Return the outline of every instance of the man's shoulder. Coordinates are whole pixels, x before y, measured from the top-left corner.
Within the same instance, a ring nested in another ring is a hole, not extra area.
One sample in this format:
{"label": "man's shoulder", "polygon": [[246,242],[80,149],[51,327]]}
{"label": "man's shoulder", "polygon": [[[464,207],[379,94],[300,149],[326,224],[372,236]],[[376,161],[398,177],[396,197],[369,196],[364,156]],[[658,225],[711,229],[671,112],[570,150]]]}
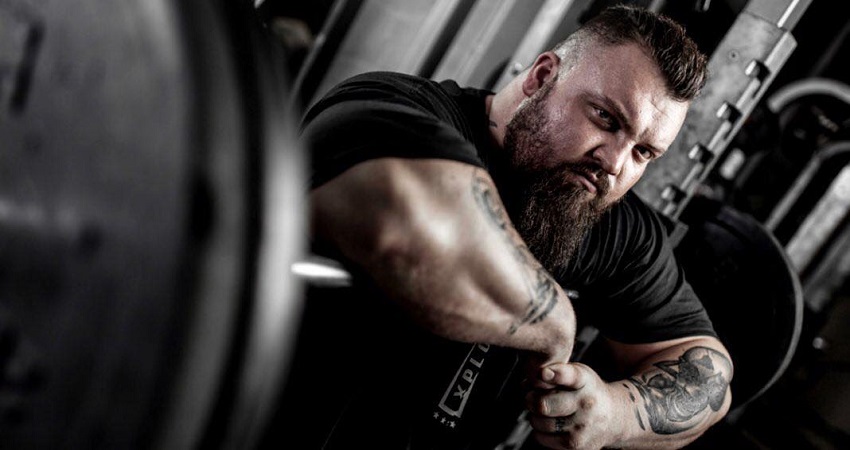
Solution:
{"label": "man's shoulder", "polygon": [[423,91],[440,91],[440,85],[432,80],[422,77],[398,72],[382,71],[371,71],[352,76],[338,83],[325,94],[320,101],[325,101],[342,97],[346,99],[363,99],[386,100],[401,99],[414,96]]}
{"label": "man's shoulder", "polygon": [[369,72],[352,77],[337,85],[308,111],[301,123],[302,142],[309,150],[314,171],[312,179],[313,186],[318,186],[356,164],[372,159],[387,157],[432,158],[454,160],[482,167],[483,163],[474,144],[475,134],[463,107],[437,83],[421,77],[390,72]]}
{"label": "man's shoulder", "polygon": [[413,75],[396,72],[382,71],[372,71],[355,75],[345,79],[335,85],[322,95],[306,112],[303,119],[305,123],[311,121],[317,116],[342,104],[348,109],[363,109],[367,110],[388,108],[394,110],[400,108],[412,112],[428,113],[434,108],[434,104],[443,103],[446,96],[439,84],[429,79]]}
{"label": "man's shoulder", "polygon": [[387,71],[368,71],[348,77],[337,85],[343,85],[348,83],[367,82],[395,84],[423,84],[433,82],[429,79],[424,77],[401,72]]}

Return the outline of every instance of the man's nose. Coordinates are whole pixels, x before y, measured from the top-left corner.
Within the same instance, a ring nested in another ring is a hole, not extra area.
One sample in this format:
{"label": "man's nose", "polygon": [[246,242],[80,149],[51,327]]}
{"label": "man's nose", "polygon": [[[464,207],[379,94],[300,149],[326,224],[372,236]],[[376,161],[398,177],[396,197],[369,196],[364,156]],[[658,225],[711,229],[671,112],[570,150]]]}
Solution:
{"label": "man's nose", "polygon": [[597,148],[593,151],[593,156],[605,173],[616,176],[621,172],[631,152],[631,144],[625,140],[612,140]]}

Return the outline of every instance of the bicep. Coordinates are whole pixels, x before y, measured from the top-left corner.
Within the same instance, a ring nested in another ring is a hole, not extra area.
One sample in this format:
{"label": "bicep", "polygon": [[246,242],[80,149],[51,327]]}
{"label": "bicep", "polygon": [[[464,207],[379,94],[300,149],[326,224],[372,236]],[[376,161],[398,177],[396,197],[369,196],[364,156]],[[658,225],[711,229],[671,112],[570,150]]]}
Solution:
{"label": "bicep", "polygon": [[619,342],[609,339],[604,339],[616,367],[625,374],[630,374],[644,371],[659,363],[666,361],[675,361],[688,349],[700,347],[710,350],[729,362],[730,378],[731,376],[731,359],[725,346],[716,338],[709,336],[692,336],[649,343],[631,344]]}

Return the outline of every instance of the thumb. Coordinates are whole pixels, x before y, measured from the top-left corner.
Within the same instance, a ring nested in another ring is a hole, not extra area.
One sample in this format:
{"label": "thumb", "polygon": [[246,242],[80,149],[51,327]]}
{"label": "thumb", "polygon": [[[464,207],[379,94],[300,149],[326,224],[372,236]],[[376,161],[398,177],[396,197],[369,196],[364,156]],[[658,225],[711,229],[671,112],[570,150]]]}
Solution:
{"label": "thumb", "polygon": [[583,388],[587,382],[587,373],[584,365],[573,363],[557,363],[543,367],[540,371],[540,379],[545,383],[572,390],[578,390]]}

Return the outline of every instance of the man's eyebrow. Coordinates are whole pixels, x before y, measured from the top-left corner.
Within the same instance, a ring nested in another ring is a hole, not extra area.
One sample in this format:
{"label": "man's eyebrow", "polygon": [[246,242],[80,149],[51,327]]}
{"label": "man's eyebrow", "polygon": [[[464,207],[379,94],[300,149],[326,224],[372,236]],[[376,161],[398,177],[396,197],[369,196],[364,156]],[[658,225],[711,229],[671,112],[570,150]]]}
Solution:
{"label": "man's eyebrow", "polygon": [[595,100],[603,104],[617,119],[626,130],[631,132],[633,129],[632,122],[628,118],[624,111],[619,104],[606,95],[602,94],[594,96]]}

